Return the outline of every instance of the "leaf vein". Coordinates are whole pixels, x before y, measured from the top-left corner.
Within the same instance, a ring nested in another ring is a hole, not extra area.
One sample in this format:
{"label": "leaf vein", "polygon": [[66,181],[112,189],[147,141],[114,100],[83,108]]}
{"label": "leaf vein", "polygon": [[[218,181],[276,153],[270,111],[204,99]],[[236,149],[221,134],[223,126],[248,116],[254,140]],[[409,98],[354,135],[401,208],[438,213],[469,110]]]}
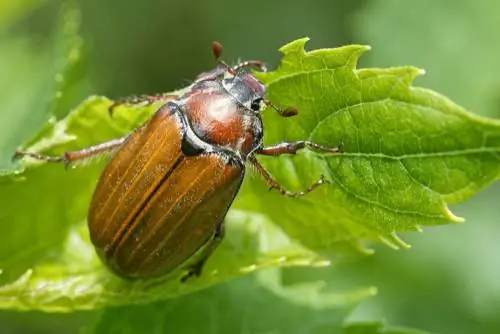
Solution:
{"label": "leaf vein", "polygon": [[[479,148],[475,148],[465,149],[458,151],[457,150],[449,151],[423,153],[419,153],[396,155],[393,156],[382,153],[356,152],[345,152],[341,153],[343,157],[370,158],[388,159],[392,160],[413,159],[429,158],[446,157],[450,157],[464,155],[478,154],[487,153],[491,153],[495,154],[500,152],[500,148],[481,147]],[[325,157],[338,157],[339,153],[326,153],[322,155]]]}
{"label": "leaf vein", "polygon": [[438,214],[426,214],[421,212],[410,210],[405,210],[393,208],[378,202],[370,200],[367,198],[349,190],[340,180],[334,176],[335,174],[331,168],[330,164],[326,164],[328,170],[331,178],[334,182],[338,184],[343,191],[348,194],[361,201],[365,202],[369,205],[375,206],[383,209],[389,211],[399,214],[409,215],[428,218],[437,219],[443,219],[443,216]]}

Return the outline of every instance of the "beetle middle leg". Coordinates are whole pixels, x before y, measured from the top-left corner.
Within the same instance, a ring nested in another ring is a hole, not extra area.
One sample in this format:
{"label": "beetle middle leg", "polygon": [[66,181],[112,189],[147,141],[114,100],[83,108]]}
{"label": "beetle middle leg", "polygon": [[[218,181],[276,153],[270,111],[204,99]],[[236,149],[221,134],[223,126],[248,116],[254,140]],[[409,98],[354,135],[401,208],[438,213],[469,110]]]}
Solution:
{"label": "beetle middle leg", "polygon": [[182,283],[186,282],[190,278],[194,277],[198,277],[201,275],[203,268],[205,264],[208,259],[219,245],[223,239],[225,234],[225,224],[223,220],[217,227],[213,235],[204,247],[195,262],[187,267],[188,272],[180,279]]}
{"label": "beetle middle leg", "polygon": [[306,195],[311,192],[318,187],[326,183],[324,175],[323,175],[315,182],[305,189],[300,191],[290,191],[285,188],[276,180],[272,174],[267,171],[263,165],[253,156],[249,156],[248,159],[256,169],[264,178],[269,186],[270,190],[275,189],[281,194],[288,197],[300,197]]}
{"label": "beetle middle leg", "polygon": [[20,151],[16,151],[13,159],[18,159],[24,157],[30,157],[37,160],[49,162],[53,162],[64,163],[66,167],[70,164],[74,162],[97,156],[103,154],[110,153],[117,148],[122,145],[126,138],[127,137],[123,137],[118,139],[113,140],[83,149],[75,151],[70,151],[66,152],[61,156],[53,156],[45,155],[34,152]]}
{"label": "beetle middle leg", "polygon": [[[322,145],[309,141],[298,141],[296,142],[285,142],[275,145],[261,148],[254,153],[258,154],[272,156],[278,156],[284,154],[296,154],[300,149],[309,148],[320,151],[332,153],[341,153],[341,146],[330,147]],[[256,169],[265,179],[271,189],[277,189],[280,194],[289,197],[301,197],[311,192],[318,187],[326,183],[324,175],[321,176],[318,180],[302,191],[290,191],[281,186],[277,180],[270,174],[254,155],[250,155],[248,159]]]}

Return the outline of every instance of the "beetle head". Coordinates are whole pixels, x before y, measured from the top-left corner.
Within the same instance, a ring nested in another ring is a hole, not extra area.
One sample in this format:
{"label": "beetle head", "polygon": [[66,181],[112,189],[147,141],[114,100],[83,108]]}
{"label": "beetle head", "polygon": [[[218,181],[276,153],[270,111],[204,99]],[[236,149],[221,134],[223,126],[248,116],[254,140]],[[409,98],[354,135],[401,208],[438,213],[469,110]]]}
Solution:
{"label": "beetle head", "polygon": [[264,96],[266,92],[266,86],[262,83],[250,73],[246,72],[239,72],[233,75],[232,73],[228,72],[222,82],[223,86],[226,90],[236,101],[247,109],[257,113],[266,107]]}
{"label": "beetle head", "polygon": [[221,59],[222,47],[220,43],[214,42],[212,46],[213,55],[220,65],[213,70],[200,74],[194,82],[210,81],[222,77],[222,85],[228,94],[231,96],[241,105],[255,113],[259,113],[268,106],[273,108],[283,117],[290,117],[299,114],[296,108],[287,108],[283,109],[279,108],[270,101],[264,98],[267,91],[266,86],[261,82],[251,73],[244,70],[244,69],[252,67],[264,72],[268,70],[267,69],[264,62],[256,60],[245,61],[240,63],[233,67],[229,66],[225,61]]}
{"label": "beetle head", "polygon": [[[210,72],[200,75],[201,78],[215,77],[223,74],[224,78],[222,83],[227,92],[236,99],[237,102],[253,112],[258,113],[268,106],[272,107],[281,117],[291,117],[298,114],[298,110],[292,107],[283,109],[279,108],[270,101],[264,98],[267,90],[264,84],[258,80],[255,76],[248,72],[242,70],[245,68],[254,67],[266,73],[267,69],[264,62],[256,60],[245,61],[240,63],[233,67],[230,66],[220,58],[222,53],[222,47],[220,43],[214,42],[212,46],[213,54],[215,58],[221,66]],[[225,68],[225,72],[220,71]]]}

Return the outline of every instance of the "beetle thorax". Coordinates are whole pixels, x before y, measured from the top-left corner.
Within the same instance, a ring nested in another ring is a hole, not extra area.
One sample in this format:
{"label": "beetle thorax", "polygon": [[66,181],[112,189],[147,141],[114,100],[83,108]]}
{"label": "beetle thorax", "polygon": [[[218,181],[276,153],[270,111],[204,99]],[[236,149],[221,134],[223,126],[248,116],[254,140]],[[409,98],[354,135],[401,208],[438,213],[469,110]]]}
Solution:
{"label": "beetle thorax", "polygon": [[201,91],[190,96],[186,101],[186,111],[192,127],[197,136],[204,141],[210,144],[226,148],[239,154],[244,158],[260,144],[262,137],[262,123],[260,114],[247,110],[243,105],[241,105],[231,96],[219,91]]}

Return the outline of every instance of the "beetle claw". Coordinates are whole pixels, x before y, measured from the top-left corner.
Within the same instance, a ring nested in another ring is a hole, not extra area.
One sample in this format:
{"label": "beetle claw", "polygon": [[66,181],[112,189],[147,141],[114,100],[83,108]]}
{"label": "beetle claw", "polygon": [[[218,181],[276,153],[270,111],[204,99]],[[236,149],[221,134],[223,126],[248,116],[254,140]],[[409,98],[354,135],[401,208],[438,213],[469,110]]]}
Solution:
{"label": "beetle claw", "polygon": [[71,166],[71,165],[70,161],[64,161],[64,169],[67,171]]}
{"label": "beetle claw", "polygon": [[24,155],[23,152],[19,151],[16,151],[14,155],[12,156],[11,160],[13,161],[17,161],[21,159]]}
{"label": "beetle claw", "polygon": [[344,146],[344,142],[342,141],[338,144],[337,148],[338,146],[338,152],[340,153],[344,153],[344,149],[343,151]]}
{"label": "beetle claw", "polygon": [[271,183],[268,186],[268,191],[270,192],[274,189],[278,189],[278,191],[280,187],[277,184]]}
{"label": "beetle claw", "polygon": [[201,261],[198,263],[196,263],[188,267],[188,271],[181,279],[181,283],[185,283],[188,279],[195,277],[199,277],[201,274],[204,262],[205,261]]}
{"label": "beetle claw", "polygon": [[71,165],[72,162],[67,152],[65,152],[61,160],[63,162],[65,170],[67,171]]}
{"label": "beetle claw", "polygon": [[113,104],[108,107],[108,113],[111,118],[112,118],[114,114],[114,110],[120,105],[122,104],[118,102],[114,102]]}

